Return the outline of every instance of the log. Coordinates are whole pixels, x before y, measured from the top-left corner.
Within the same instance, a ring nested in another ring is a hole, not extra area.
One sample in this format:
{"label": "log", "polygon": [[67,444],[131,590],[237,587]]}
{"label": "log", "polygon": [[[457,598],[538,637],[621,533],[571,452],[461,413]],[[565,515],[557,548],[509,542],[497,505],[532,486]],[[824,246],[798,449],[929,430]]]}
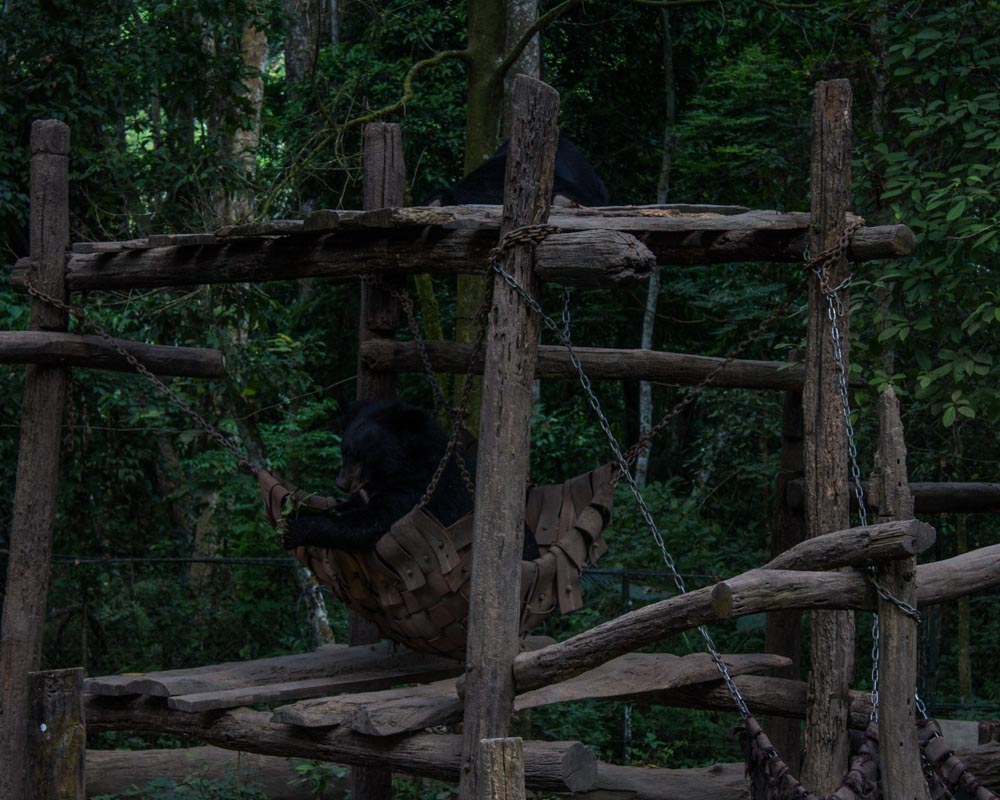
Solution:
{"label": "log", "polygon": [[[874,610],[876,594],[864,577],[855,572],[804,572],[757,569],[719,583],[669,598],[623,615],[557,644],[519,655],[514,662],[515,682],[519,693],[571,677],[624,654],[668,636],[715,620],[783,609]],[[918,604],[925,607],[1000,585],[1000,545],[993,545],[942,561],[917,566]]]}
{"label": "log", "polygon": [[518,737],[484,739],[480,741],[477,759],[482,777],[479,796],[483,800],[526,800],[524,773],[523,740]]}
{"label": "log", "polygon": [[[0,627],[0,765],[0,798],[28,798],[26,715],[28,708],[28,673],[39,670],[46,615],[63,416],[68,382],[68,370],[61,366],[29,365],[25,371],[17,470],[9,535],[8,569]],[[69,234],[68,180],[69,128],[57,120],[34,121],[30,141],[30,241],[33,285],[61,301],[67,299],[62,267]],[[66,331],[66,314],[33,297],[29,323],[31,331]]]}
{"label": "log", "polygon": [[86,679],[84,691],[91,695],[114,696],[142,694],[161,697],[239,690],[271,684],[278,685],[292,681],[351,676],[358,673],[379,674],[393,680],[402,675],[413,675],[415,670],[423,671],[424,679],[429,680],[435,675],[442,677],[460,672],[462,666],[451,660],[425,654],[414,653],[393,643],[383,642],[378,644],[353,647],[341,644],[328,645],[309,653],[240,662],[232,662],[185,669],[161,671],[135,675],[106,676]]}
{"label": "log", "polygon": [[[227,749],[285,757],[306,758],[355,765],[384,767],[399,772],[457,783],[462,757],[462,741],[459,735],[420,734],[404,737],[368,737],[343,728],[305,731],[289,726],[271,723],[268,712],[239,709],[190,714],[169,709],[161,698],[112,698],[90,697],[85,706],[88,731],[130,730],[172,734],[192,738]],[[590,749],[577,742],[530,742],[525,744],[526,783],[529,789],[553,792],[579,792],[591,788],[596,778],[596,760]]]}
{"label": "log", "polygon": [[[528,482],[532,386],[540,329],[539,318],[507,282],[498,278],[494,282],[488,330],[485,339],[485,368],[482,388],[472,541],[471,588],[467,628],[463,763],[460,790],[462,800],[484,797],[485,789],[477,762],[480,740],[508,737],[514,694],[512,663],[519,650],[518,633],[520,614],[520,566],[524,532],[524,487]],[[519,74],[514,85],[514,120],[506,171],[502,236],[520,227],[547,223],[557,140],[558,93],[544,83]],[[536,248],[529,243],[518,243],[502,254],[503,269],[534,299],[541,291],[535,277]]]}
{"label": "log", "polygon": [[68,669],[29,673],[28,677],[30,706],[27,720],[29,767],[30,774],[28,800],[48,800],[53,797],[62,800],[82,800],[85,796],[85,768],[86,739],[82,692],[83,668]]}
{"label": "log", "polygon": [[[637,379],[680,385],[698,385],[715,369],[726,362],[723,358],[643,350],[580,347],[574,349],[590,379]],[[804,377],[803,365],[759,360],[734,360],[719,371],[708,385],[718,388],[741,388],[796,391],[801,389]],[[414,342],[382,341],[372,340],[362,344],[360,350],[361,363],[370,370],[389,372],[421,372],[424,368],[417,346]],[[440,373],[465,374],[472,355],[472,346],[453,342],[428,342],[425,346],[435,371]],[[540,345],[534,375],[536,379],[577,379],[578,375],[564,347]],[[482,373],[481,359],[475,366],[477,373]]]}
{"label": "log", "polygon": [[[827,299],[816,277],[810,275],[806,345],[806,377],[803,391],[806,501],[805,514],[807,538],[850,527],[847,440],[838,382],[839,370],[832,343]],[[849,740],[846,722],[849,684],[854,672],[855,648],[843,646],[855,638],[855,622],[851,612],[813,613],[811,617],[810,658],[810,697],[815,698],[806,719],[801,782],[822,797],[836,790],[848,768]],[[815,90],[812,119],[810,252],[818,254],[832,248],[846,225],[851,186],[851,88],[848,80],[818,81]],[[846,289],[842,291],[844,314],[838,321],[844,371],[849,357],[849,297]],[[829,267],[829,287],[837,286],[849,273],[846,257],[840,257]]]}
{"label": "log", "polygon": [[[236,239],[198,247],[167,246],[111,253],[72,254],[66,263],[66,286],[72,291],[148,288],[295,279],[313,277],[341,280],[355,279],[366,273],[399,275],[420,274],[484,273],[486,260],[497,236],[473,231],[364,229],[260,239],[252,238]],[[537,271],[540,279],[557,278],[569,285],[615,287],[644,281],[655,263],[654,255],[633,236],[615,231],[590,231],[553,234],[537,248]],[[12,286],[23,289],[28,260],[20,259],[11,274]]]}
{"label": "log", "polygon": [[[914,498],[915,513],[923,514],[944,513],[1000,513],[1000,483],[964,482],[912,482],[909,487]],[[786,501],[791,509],[802,509],[804,502],[804,487],[801,481],[793,481],[788,486]],[[869,485],[866,480],[863,484],[865,502],[874,506],[869,496]],[[852,494],[852,508],[856,508],[856,502]]]}
{"label": "log", "polygon": [[928,524],[911,519],[878,523],[864,527],[857,527],[821,535],[800,543],[764,565],[763,569],[796,570],[814,570],[831,569],[847,566],[864,566],[885,561],[908,559],[929,549],[936,539],[936,530]]}
{"label": "log", "polygon": [[666,769],[613,765],[599,761],[594,790],[575,795],[576,800],[702,800],[707,797],[716,800],[750,800],[745,764],[718,764],[707,767],[680,769]]}
{"label": "log", "polygon": [[217,781],[236,781],[241,787],[252,787],[273,800],[340,800],[347,797],[348,779],[332,780],[330,786],[317,797],[309,786],[302,782],[297,766],[310,762],[305,760],[246,753],[209,746],[201,746],[178,749],[123,751],[87,750],[86,790],[88,798],[103,795],[123,795],[134,787],[142,788],[155,779],[172,780],[179,783],[189,778]]}
{"label": "log", "polygon": [[[91,368],[134,373],[134,368],[121,356],[112,344],[97,336],[45,331],[0,331],[0,363],[41,364]],[[115,345],[125,348],[154,374],[189,377],[216,378],[225,376],[223,353],[213,349],[165,346],[115,339]]]}

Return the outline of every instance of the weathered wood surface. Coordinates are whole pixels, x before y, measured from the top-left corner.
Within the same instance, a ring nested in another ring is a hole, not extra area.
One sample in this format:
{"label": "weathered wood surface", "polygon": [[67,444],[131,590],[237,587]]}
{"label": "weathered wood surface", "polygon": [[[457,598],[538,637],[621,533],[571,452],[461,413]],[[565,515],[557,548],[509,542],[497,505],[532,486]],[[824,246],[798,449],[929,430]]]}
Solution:
{"label": "weathered wood surface", "polygon": [[[354,765],[383,767],[398,772],[456,782],[459,776],[462,754],[462,741],[459,735],[420,734],[401,737],[369,737],[341,727],[308,731],[270,722],[270,714],[245,708],[190,714],[169,709],[161,698],[108,698],[90,697],[85,706],[88,731],[129,730],[176,734],[228,749],[284,757],[308,758]],[[554,792],[578,792],[592,788],[596,779],[596,759],[588,748],[577,742],[527,742],[525,746],[526,783],[529,789]]]}
{"label": "weathered wood surface", "polygon": [[74,668],[33,673],[29,674],[28,754],[30,758],[28,800],[83,800],[85,793],[85,766],[86,744],[82,687],[83,681],[83,668]]}
{"label": "weathered wood surface", "polygon": [[523,740],[518,737],[501,738],[486,739],[480,740],[477,760],[482,777],[480,784],[478,797],[482,800],[526,800],[524,773]]}
{"label": "weathered wood surface", "polygon": [[575,800],[707,800],[750,800],[744,764],[719,764],[707,767],[682,769],[662,769],[613,765],[599,762],[595,788],[591,791],[575,795]]}
{"label": "weathered wood surface", "polygon": [[[927,800],[930,796],[922,771],[919,741],[914,727],[918,663],[917,620],[880,596],[878,602],[879,661],[879,729],[881,780],[889,797],[910,800]],[[879,398],[879,438],[871,484],[878,511],[876,520],[912,520],[914,503],[909,489],[904,436],[898,401],[891,385]],[[910,605],[916,605],[917,595],[915,580],[916,554],[906,558],[880,564],[877,573],[878,582],[893,596]]]}
{"label": "weathered wood surface", "polygon": [[[0,363],[38,364],[93,368],[134,373],[134,368],[122,357],[112,345],[98,336],[48,331],[0,331]],[[153,373],[165,375],[208,378],[224,377],[225,371],[223,354],[213,349],[165,346],[115,339],[116,343],[134,355]]]}
{"label": "weathered wood surface", "polygon": [[267,684],[282,684],[294,681],[354,675],[358,673],[393,675],[399,673],[412,674],[414,670],[427,668],[427,680],[439,670],[441,675],[455,674],[461,668],[454,661],[424,654],[417,654],[388,641],[376,644],[353,647],[341,644],[328,645],[309,653],[243,662],[231,662],[187,669],[172,670],[133,675],[106,676],[87,679],[84,689],[88,694],[110,696],[142,694],[161,697],[223,691]]}
{"label": "weathered wood surface", "polygon": [[864,566],[885,561],[908,559],[929,549],[936,539],[936,530],[929,524],[909,519],[880,522],[864,527],[857,527],[821,535],[804,541],[764,565],[762,569],[797,570],[819,570],[850,566]]}
{"label": "weathered wood surface", "polygon": [[[847,440],[838,382],[839,372],[832,345],[827,300],[815,275],[809,278],[806,348],[806,378],[803,390],[804,464],[806,495],[805,515],[807,538],[850,527]],[[855,639],[855,624],[852,612],[816,612],[811,615],[810,658],[811,703],[805,726],[803,767],[799,779],[821,797],[836,790],[847,770],[849,758],[847,719],[849,684],[854,672],[855,648],[844,646]],[[851,88],[848,80],[819,81],[815,88],[812,119],[810,252],[819,254],[834,246],[846,224],[851,187]],[[844,314],[838,321],[844,368],[849,358],[849,292],[842,290]],[[828,286],[836,286],[850,274],[846,257],[840,257],[828,268]]]}
{"label": "weathered wood surface", "polygon": [[[486,258],[496,241],[496,232],[435,229],[428,231],[366,229],[265,238],[224,239],[213,245],[156,247],[111,253],[71,254],[66,263],[66,285],[72,291],[106,289],[153,288],[219,283],[252,282],[316,277],[338,280],[355,279],[366,273],[402,275],[415,274],[485,273]],[[644,281],[656,261],[652,253],[633,236],[616,231],[585,231],[553,234],[537,248],[537,273],[542,280],[558,280],[568,285],[616,287]],[[11,274],[13,287],[23,288],[28,259],[20,259]]]}
{"label": "weathered wood surface", "polygon": [[[911,482],[909,486],[914,499],[915,513],[922,514],[945,513],[1000,513],[1000,483],[964,482]],[[787,486],[786,502],[791,509],[801,509],[804,504],[804,487],[801,481],[793,481]],[[866,480],[863,484],[866,503],[877,509],[870,495],[870,485]],[[856,508],[856,502],[852,496],[852,508]]]}
{"label": "weathered wood surface", "polygon": [[210,746],[202,746],[179,749],[126,751],[87,750],[86,797],[103,795],[123,795],[134,787],[144,787],[153,779],[165,779],[180,782],[192,777],[223,782],[235,780],[242,787],[253,787],[272,800],[344,800],[348,787],[348,779],[331,779],[331,785],[317,797],[306,783],[300,781],[301,774],[296,768],[307,760],[238,752]]}
{"label": "weathered wood surface", "polygon": [[[60,366],[29,365],[25,370],[25,383],[22,398],[17,472],[9,534],[8,567],[0,629],[0,765],[0,798],[28,797],[26,718],[28,706],[28,673],[39,670],[46,613],[63,414],[68,382],[68,369]],[[62,266],[69,235],[68,180],[69,127],[55,119],[33,122],[30,141],[30,244],[33,284],[55,298],[66,300]],[[32,331],[66,331],[66,314],[32,298],[29,326]]]}
{"label": "weathered wood surface", "polygon": [[[579,347],[574,349],[587,375],[593,379],[639,379],[681,385],[698,385],[723,362],[723,358],[644,350]],[[782,390],[800,390],[803,384],[804,372],[802,365],[758,360],[734,360],[722,368],[708,385],[713,387]],[[412,342],[369,341],[362,344],[360,351],[361,362],[370,370],[400,372],[419,372],[424,369],[417,345]],[[435,372],[465,374],[472,355],[472,346],[453,342],[428,342],[424,343]],[[539,349],[534,377],[538,379],[577,379],[578,375],[564,346],[541,345]],[[478,360],[475,366],[477,372],[482,374],[482,361]]]}
{"label": "weathered wood surface", "polygon": [[[454,679],[421,686],[307,700],[276,709],[271,721],[313,728],[341,725],[369,735],[389,736],[454,722],[461,718],[462,705]],[[646,693],[711,682],[718,677],[718,670],[707,654],[694,654],[682,657],[668,654],[640,654],[630,653],[567,681],[525,693],[514,698],[514,710],[519,711],[551,704],[589,699],[612,700],[625,696],[633,697]],[[779,656],[748,654],[723,656],[733,675],[783,666],[788,660]]]}
{"label": "weathered wood surface", "polygon": [[[660,601],[628,613],[554,645],[519,655],[514,662],[515,681],[519,693],[568,678],[670,635],[719,619],[783,609],[837,609],[874,610],[876,594],[863,576],[855,571],[829,572],[807,572],[757,569],[719,583]],[[917,567],[918,602],[920,606],[932,605],[1000,585],[1000,545],[993,545],[949,559]]]}
{"label": "weathered wood surface", "polygon": [[[463,756],[460,797],[465,800],[483,796],[483,784],[476,760],[481,739],[508,737],[514,694],[512,663],[519,650],[518,637],[520,610],[520,565],[524,531],[524,486],[529,482],[530,412],[541,321],[506,281],[496,279],[485,342],[485,364],[479,428],[471,572],[472,595],[469,600]],[[505,178],[505,201],[501,237],[522,226],[545,224],[548,219],[557,139],[558,93],[542,82],[519,75],[514,84],[514,118]],[[503,258],[504,269],[529,295],[537,298],[541,292],[535,274],[536,248],[527,242],[508,247]]]}

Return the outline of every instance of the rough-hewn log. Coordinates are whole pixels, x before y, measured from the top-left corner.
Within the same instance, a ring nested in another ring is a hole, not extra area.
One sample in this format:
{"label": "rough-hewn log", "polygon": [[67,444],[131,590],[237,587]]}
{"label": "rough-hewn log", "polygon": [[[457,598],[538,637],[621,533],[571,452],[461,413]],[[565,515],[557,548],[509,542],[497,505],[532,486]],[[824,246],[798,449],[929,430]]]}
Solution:
{"label": "rough-hewn log", "polygon": [[857,527],[818,536],[800,543],[764,565],[764,569],[814,570],[831,569],[846,566],[865,566],[872,563],[910,558],[928,549],[936,540],[936,530],[928,524],[910,519],[877,523],[864,527]]}
{"label": "rough-hewn log", "polygon": [[347,797],[348,781],[331,779],[329,786],[317,796],[308,784],[302,781],[298,766],[309,761],[241,752],[208,746],[178,749],[125,751],[87,750],[86,796],[123,795],[134,787],[142,788],[155,779],[172,780],[179,783],[189,778],[220,781],[236,781],[242,787],[252,787],[273,800],[343,800]]}
{"label": "rough-hewn log", "polygon": [[523,740],[518,737],[484,739],[480,741],[477,759],[481,776],[479,797],[483,800],[525,800],[524,760],[523,755]]}
{"label": "rough-hewn log", "polygon": [[[29,365],[25,371],[17,471],[9,538],[8,570],[0,629],[0,765],[0,798],[28,797],[26,718],[28,702],[28,673],[39,670],[48,591],[62,424],[69,370],[60,366]],[[69,235],[68,180],[69,129],[62,121],[36,121],[31,128],[30,209],[30,241],[33,284],[55,298],[66,300],[62,268]],[[66,314],[32,298],[29,329],[66,331]]]}
{"label": "rough-hewn log", "polygon": [[[944,513],[1000,513],[1000,483],[954,482],[912,482],[909,487],[914,498],[915,513],[923,514]],[[804,487],[801,481],[793,481],[787,486],[786,502],[791,509],[801,509],[804,504]],[[869,484],[863,481],[866,503],[875,507],[869,495]],[[856,508],[856,502],[852,495],[852,508]]]}
{"label": "rough-hewn log", "polygon": [[[476,762],[481,739],[508,737],[514,694],[511,665],[519,650],[518,635],[520,612],[520,564],[524,531],[524,486],[528,483],[531,393],[539,336],[540,320],[511,286],[499,279],[495,281],[487,334],[479,432],[471,574],[472,595],[469,601],[463,763],[460,791],[461,800],[483,797],[483,786]],[[557,138],[558,92],[545,84],[521,75],[515,80],[513,130],[507,164],[502,236],[522,226],[544,224],[548,219]],[[535,249],[529,242],[509,246],[502,259],[505,270],[529,295],[537,297],[540,291],[535,275]]]}
{"label": "rough-hewn log", "polygon": [[[220,240],[216,245],[159,247],[106,254],[72,254],[66,263],[66,283],[69,290],[152,288],[206,284],[282,280],[315,277],[342,280],[355,279],[366,273],[421,274],[485,273],[486,258],[496,243],[496,233],[437,229],[427,231],[354,230],[259,239]],[[615,231],[590,231],[553,234],[537,248],[537,272],[540,279],[558,279],[568,285],[614,287],[644,281],[656,261],[648,249],[633,236]],[[27,259],[19,260],[10,278],[14,287],[23,287]]]}
{"label": "rough-hewn log", "polygon": [[[580,347],[574,349],[587,375],[593,379],[639,379],[681,385],[698,385],[726,359],[720,358],[655,351]],[[709,384],[714,387],[780,390],[799,390],[802,386],[805,371],[801,365],[778,362],[750,360],[735,360],[722,368]],[[363,364],[371,370],[399,372],[418,372],[424,369],[416,343],[410,342],[373,341],[362,344],[360,356]],[[436,372],[462,374],[466,372],[472,353],[471,345],[448,342],[425,342],[426,349]],[[565,347],[544,345],[539,347],[535,379],[578,379]],[[477,372],[482,373],[481,359],[476,365]]]}
{"label": "rough-hewn log", "polygon": [[[244,709],[188,714],[167,708],[163,699],[92,698],[86,704],[86,723],[90,731],[127,730],[171,733],[195,739],[224,748],[284,757],[308,758],[354,765],[383,767],[398,772],[456,782],[459,776],[462,748],[461,736],[421,734],[407,737],[368,737],[343,728],[305,731],[294,727],[270,723],[270,713]],[[578,792],[592,788],[596,777],[596,759],[588,748],[577,742],[530,742],[525,744],[525,767],[527,788],[545,791]]]}
{"label": "rough-hewn log", "polygon": [[82,690],[83,680],[83,668],[68,669],[31,673],[28,678],[30,706],[27,725],[30,780],[28,793],[24,796],[29,800],[49,800],[54,797],[63,800],[82,800],[85,796],[85,765],[86,743]]}
{"label": "rough-hewn log", "polygon": [[[829,267],[825,284],[811,276],[809,282],[805,386],[803,390],[806,501],[805,516],[808,537],[850,527],[846,430],[838,383],[840,365],[845,370],[849,352],[849,297],[842,289],[844,314],[838,321],[843,364],[838,365],[831,337],[824,286],[836,287],[849,273],[846,257],[839,257]],[[806,719],[801,782],[822,797],[836,790],[848,768],[847,694],[854,669],[855,649],[843,644],[854,641],[855,625],[851,612],[812,613],[810,645],[810,695],[814,700]],[[819,254],[834,246],[846,224],[851,185],[851,88],[848,80],[818,81],[815,90],[812,119],[810,252]]]}
{"label": "rough-hewn log", "polygon": [[[854,571],[832,572],[805,572],[757,569],[719,583],[667,599],[628,613],[554,645],[519,655],[514,662],[515,681],[519,693],[556,681],[563,680],[665,637],[719,619],[783,609],[838,609],[871,610],[875,608],[875,592],[862,575]],[[993,545],[946,560],[917,566],[918,604],[924,606],[942,602],[1000,585],[1000,545]]]}
{"label": "rough-hewn log", "polygon": [[599,762],[595,787],[592,791],[576,795],[576,800],[702,800],[707,797],[716,800],[749,800],[749,793],[744,764],[717,764],[709,767],[680,769],[662,769],[613,765]]}
{"label": "rough-hewn log", "polygon": [[[918,665],[917,620],[880,595],[878,599],[878,625],[879,643],[878,670],[880,759],[883,785],[888,796],[913,800],[928,799],[930,795],[922,772],[920,747],[914,724],[916,717],[915,699]],[[877,520],[913,520],[913,499],[909,489],[904,436],[897,397],[890,385],[879,399],[879,439],[871,482],[873,497],[877,499]],[[914,555],[878,565],[878,581],[891,595],[907,605],[915,605],[918,600],[915,581],[916,559]]]}
{"label": "rough-hewn log", "polygon": [[[42,364],[92,368],[134,373],[134,369],[111,344],[97,336],[45,331],[0,331],[0,363]],[[213,349],[165,346],[115,339],[116,344],[126,349],[155,374],[190,377],[211,378],[222,377],[225,373],[223,353]]]}

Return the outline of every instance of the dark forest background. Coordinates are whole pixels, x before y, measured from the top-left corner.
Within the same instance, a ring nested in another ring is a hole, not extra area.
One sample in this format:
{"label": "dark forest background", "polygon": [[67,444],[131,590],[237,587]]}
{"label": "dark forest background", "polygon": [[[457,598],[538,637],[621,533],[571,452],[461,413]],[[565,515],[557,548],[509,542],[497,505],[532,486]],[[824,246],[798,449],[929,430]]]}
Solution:
{"label": "dark forest background", "polygon": [[[616,204],[670,202],[722,203],[783,210],[809,210],[810,97],[815,81],[846,76],[854,88],[854,210],[872,225],[904,222],[918,235],[918,254],[908,260],[859,264],[852,284],[851,371],[869,387],[853,394],[862,472],[872,471],[876,389],[891,382],[903,400],[911,480],[999,481],[1000,367],[1000,3],[749,0],[657,3],[592,0],[569,3],[541,32],[542,77],[562,94],[561,129],[586,151]],[[467,45],[469,12],[497,3],[403,0],[162,0],[6,0],[0,20],[0,260],[7,268],[27,250],[28,133],[33,119],[57,117],[72,126],[71,219],[73,241],[122,240],[156,233],[209,231],[236,221],[299,217],[312,209],[361,207],[360,120],[371,116],[403,125],[410,202],[460,178],[475,146],[466,137],[468,61],[447,57],[416,70],[404,104],[404,78],[416,62]],[[84,665],[89,675],[179,667],[301,651],[318,644],[299,576],[263,521],[254,482],[137,376],[76,369],[67,416],[44,666]],[[358,285],[306,281],[83,297],[90,313],[123,338],[222,349],[229,365],[225,381],[172,380],[173,387],[228,433],[261,449],[280,473],[321,492],[330,491],[339,463],[336,413],[354,396]],[[781,397],[775,393],[708,390],[668,427],[653,449],[646,489],[668,544],[692,589],[766,561],[780,435]],[[805,278],[791,265],[742,264],[663,269],[653,347],[673,351],[723,356]],[[941,716],[998,717],[1000,625],[995,592],[934,610],[921,635],[922,697]],[[536,481],[560,480],[606,460],[608,449],[576,383],[549,382],[534,410],[532,461]],[[730,715],[636,708],[633,717],[631,761],[677,767],[733,758]],[[639,347],[646,291],[580,291],[572,296],[572,338],[581,345]],[[532,715],[535,737],[583,740],[607,760],[624,758],[622,705],[586,703]],[[22,367],[0,366],[0,582],[4,579],[16,463]],[[586,581],[586,608],[545,631],[561,637],[671,591],[666,577],[633,578],[628,599],[617,575]],[[660,554],[622,493],[601,567],[660,570]],[[932,560],[1000,541],[1000,518],[983,515],[940,515]],[[804,342],[804,305],[795,305],[744,357],[783,361]],[[596,388],[619,436],[635,438],[638,385],[606,382]],[[764,620],[750,618],[714,632],[723,651],[760,651]],[[28,303],[4,283],[0,288],[0,330],[25,327]],[[445,336],[453,331],[455,282],[433,281]],[[659,384],[653,388],[654,418],[668,410],[687,390]],[[401,381],[402,397],[430,408],[426,381],[417,374]],[[868,625],[861,623],[857,688],[867,687]],[[345,640],[344,611],[327,597],[334,634]],[[698,651],[697,636],[664,641],[671,653]],[[106,736],[105,745],[150,746],[160,740]],[[551,314],[561,311],[561,291],[553,287],[544,298]]]}

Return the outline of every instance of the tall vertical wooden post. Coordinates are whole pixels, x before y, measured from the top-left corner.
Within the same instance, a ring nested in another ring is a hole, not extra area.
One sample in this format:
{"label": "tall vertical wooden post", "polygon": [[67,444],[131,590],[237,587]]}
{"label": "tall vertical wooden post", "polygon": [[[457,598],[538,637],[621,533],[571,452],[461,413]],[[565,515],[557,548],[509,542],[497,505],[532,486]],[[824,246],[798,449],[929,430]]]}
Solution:
{"label": "tall vertical wooden post", "polygon": [[[402,206],[404,202],[405,172],[401,130],[399,124],[371,123],[365,126],[363,137],[364,176],[363,203],[365,210]],[[359,344],[374,338],[391,339],[395,337],[399,322],[400,307],[391,292],[362,283],[359,327]],[[382,800],[391,796],[391,770],[366,767],[353,767],[351,771],[352,799],[357,800]],[[396,374],[389,372],[373,372],[364,367],[359,356],[357,374],[357,398],[361,400],[392,399],[396,394]],[[362,645],[379,641],[380,635],[377,627],[356,613],[349,614],[349,645]],[[390,286],[398,282],[388,277],[383,280]]]}
{"label": "tall vertical wooden post", "polygon": [[66,669],[31,673],[29,677],[29,711],[27,723],[27,734],[31,764],[29,790],[26,796],[29,800],[85,800],[85,764],[86,742],[83,697],[83,668]]}
{"label": "tall vertical wooden post", "polygon": [[[28,365],[21,409],[21,430],[6,587],[0,637],[0,798],[27,798],[27,753],[26,722],[29,672],[39,670],[47,600],[62,422],[69,374],[65,367]],[[69,127],[56,120],[36,121],[31,128],[30,211],[31,283],[54,297],[65,299],[65,258],[69,237],[68,177]],[[66,330],[66,315],[40,301],[31,300],[30,330]]]}
{"label": "tall vertical wooden post", "polygon": [[[787,391],[783,393],[782,436],[779,473],[776,481],[774,507],[771,520],[771,557],[775,557],[802,541],[805,537],[804,517],[802,511],[789,508],[786,498],[789,482],[803,478],[803,435],[802,394],[798,391]],[[800,680],[801,611],[787,611],[768,612],[766,619],[765,640],[765,652],[787,656],[792,662],[788,667],[772,670],[771,676]],[[772,743],[794,775],[798,775],[801,767],[801,723],[798,719],[768,718],[766,727]],[[795,362],[801,359],[801,351],[795,351],[790,358]]]}
{"label": "tall vertical wooden post", "polygon": [[[887,800],[928,800],[929,792],[923,774],[915,721],[915,698],[917,674],[917,622],[893,603],[880,597],[878,601],[879,627],[879,738],[883,797]],[[891,386],[880,397],[879,408],[880,434],[870,492],[872,504],[877,510],[876,522],[913,518],[913,498],[909,488],[906,461],[906,450],[897,397]],[[879,568],[878,580],[894,597],[916,607],[916,556],[887,562]]]}
{"label": "tall vertical wooden post", "polygon": [[[466,663],[466,691],[461,799],[485,797],[484,777],[477,768],[480,740],[507,737],[514,698],[512,662],[517,653],[520,606],[520,565],[523,542],[525,488],[528,480],[529,426],[532,382],[536,364],[540,322],[521,297],[501,279],[496,280],[487,336],[477,466],[469,627]],[[544,83],[519,75],[514,86],[514,124],[506,174],[504,216],[500,237],[519,227],[547,222],[552,189],[557,135],[558,93]],[[520,285],[537,297],[538,289],[533,272],[534,249],[528,244],[518,244],[505,251],[502,264]]]}
{"label": "tall vertical wooden post", "polygon": [[[848,451],[841,396],[827,313],[828,304],[816,278],[810,275],[805,384],[803,391],[804,454],[806,529],[809,537],[849,527]],[[819,611],[811,615],[811,660],[802,783],[821,796],[836,790],[847,769],[849,753],[849,684],[854,674],[855,625],[853,612]],[[816,84],[812,122],[810,251],[816,254],[833,246],[844,227],[851,186],[851,89],[848,80],[835,80]],[[848,356],[849,326],[847,292],[842,292],[845,314],[838,320],[845,363]],[[848,262],[842,256],[832,268],[828,279],[834,287],[848,274]]]}

